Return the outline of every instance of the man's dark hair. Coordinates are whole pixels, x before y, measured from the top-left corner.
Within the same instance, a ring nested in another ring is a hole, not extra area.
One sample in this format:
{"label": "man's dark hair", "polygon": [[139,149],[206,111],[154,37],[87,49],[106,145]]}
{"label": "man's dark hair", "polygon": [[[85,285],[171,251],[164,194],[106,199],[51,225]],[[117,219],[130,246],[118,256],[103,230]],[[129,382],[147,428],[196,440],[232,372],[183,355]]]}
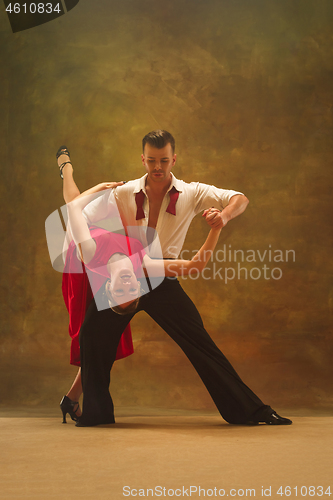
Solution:
{"label": "man's dark hair", "polygon": [[144,148],[147,143],[156,148],[161,149],[167,145],[169,142],[171,146],[174,155],[175,149],[175,140],[173,136],[168,132],[164,130],[154,130],[146,135],[143,139],[142,141],[143,151],[144,153]]}

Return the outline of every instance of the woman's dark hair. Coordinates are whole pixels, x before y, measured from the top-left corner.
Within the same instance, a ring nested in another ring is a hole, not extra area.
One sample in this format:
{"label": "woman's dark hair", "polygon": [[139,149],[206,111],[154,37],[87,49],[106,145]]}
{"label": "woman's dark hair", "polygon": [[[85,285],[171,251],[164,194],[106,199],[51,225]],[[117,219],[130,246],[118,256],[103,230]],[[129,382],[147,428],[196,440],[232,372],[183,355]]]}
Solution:
{"label": "woman's dark hair", "polygon": [[143,139],[142,142],[143,151],[144,153],[145,146],[147,143],[156,148],[161,149],[167,145],[169,142],[171,146],[174,155],[175,149],[175,140],[173,136],[168,132],[164,130],[154,130],[146,135]]}
{"label": "woman's dark hair", "polygon": [[120,307],[115,301],[113,297],[109,288],[110,280],[108,280],[105,284],[105,294],[108,300],[110,308],[116,313],[120,315],[122,315],[131,314],[135,312],[139,304],[140,296],[132,302],[126,307]]}

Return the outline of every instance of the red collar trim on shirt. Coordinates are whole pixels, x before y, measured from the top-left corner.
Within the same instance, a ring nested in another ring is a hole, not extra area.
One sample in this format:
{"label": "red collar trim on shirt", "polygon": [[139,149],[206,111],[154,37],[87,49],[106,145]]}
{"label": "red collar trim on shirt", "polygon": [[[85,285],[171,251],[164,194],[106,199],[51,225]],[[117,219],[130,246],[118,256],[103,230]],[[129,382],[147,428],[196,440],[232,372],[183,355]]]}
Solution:
{"label": "red collar trim on shirt", "polygon": [[[145,195],[142,189],[137,193],[135,193],[135,199],[137,208],[136,219],[137,220],[139,220],[145,218],[145,215],[143,209],[143,204],[145,199]],[[166,212],[172,214],[172,215],[176,215],[176,205],[179,195],[179,193],[175,187],[174,185],[171,190],[169,192],[170,201],[166,210]]]}
{"label": "red collar trim on shirt", "polygon": [[143,190],[141,190],[137,193],[135,193],[135,199],[137,207],[136,220],[139,220],[146,217],[145,216],[143,209],[143,205],[145,197]]}
{"label": "red collar trim on shirt", "polygon": [[173,215],[176,215],[176,203],[178,199],[179,195],[179,193],[175,187],[174,185],[170,191],[169,190],[170,201],[166,211],[167,212]]}

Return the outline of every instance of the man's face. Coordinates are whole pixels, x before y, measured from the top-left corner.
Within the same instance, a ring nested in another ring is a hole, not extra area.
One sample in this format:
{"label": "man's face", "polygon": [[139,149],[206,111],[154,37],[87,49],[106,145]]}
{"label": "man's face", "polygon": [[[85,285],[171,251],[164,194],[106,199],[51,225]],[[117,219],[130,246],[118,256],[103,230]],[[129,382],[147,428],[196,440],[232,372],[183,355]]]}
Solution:
{"label": "man's face", "polygon": [[142,162],[145,167],[148,174],[148,178],[151,182],[162,183],[170,179],[170,173],[176,161],[176,154],[173,154],[172,148],[169,142],[166,146],[160,149],[154,147],[148,144],[145,145],[144,153],[142,155]]}

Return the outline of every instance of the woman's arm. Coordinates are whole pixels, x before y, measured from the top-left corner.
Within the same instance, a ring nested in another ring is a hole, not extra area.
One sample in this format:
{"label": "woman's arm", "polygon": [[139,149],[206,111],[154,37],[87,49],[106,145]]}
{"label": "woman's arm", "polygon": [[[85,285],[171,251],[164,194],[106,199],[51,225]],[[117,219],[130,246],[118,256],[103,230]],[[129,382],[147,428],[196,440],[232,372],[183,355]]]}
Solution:
{"label": "woman's arm", "polygon": [[[190,260],[163,260],[165,277],[173,277],[181,275],[186,275],[197,272],[201,272],[205,267],[212,255],[218,240],[222,228],[218,229],[212,228],[209,233],[205,242],[195,256]],[[147,270],[148,276],[152,277],[161,276],[161,260],[150,259],[146,254],[143,260],[143,263]]]}
{"label": "woman's arm", "polygon": [[123,185],[123,182],[111,182],[109,183],[101,183],[82,193],[67,205],[70,224],[74,241],[77,246],[81,259],[86,264],[90,262],[94,255],[96,250],[96,246],[95,242],[91,237],[89,228],[87,222],[82,213],[83,208],[100,194],[103,190],[114,188],[120,185]]}

